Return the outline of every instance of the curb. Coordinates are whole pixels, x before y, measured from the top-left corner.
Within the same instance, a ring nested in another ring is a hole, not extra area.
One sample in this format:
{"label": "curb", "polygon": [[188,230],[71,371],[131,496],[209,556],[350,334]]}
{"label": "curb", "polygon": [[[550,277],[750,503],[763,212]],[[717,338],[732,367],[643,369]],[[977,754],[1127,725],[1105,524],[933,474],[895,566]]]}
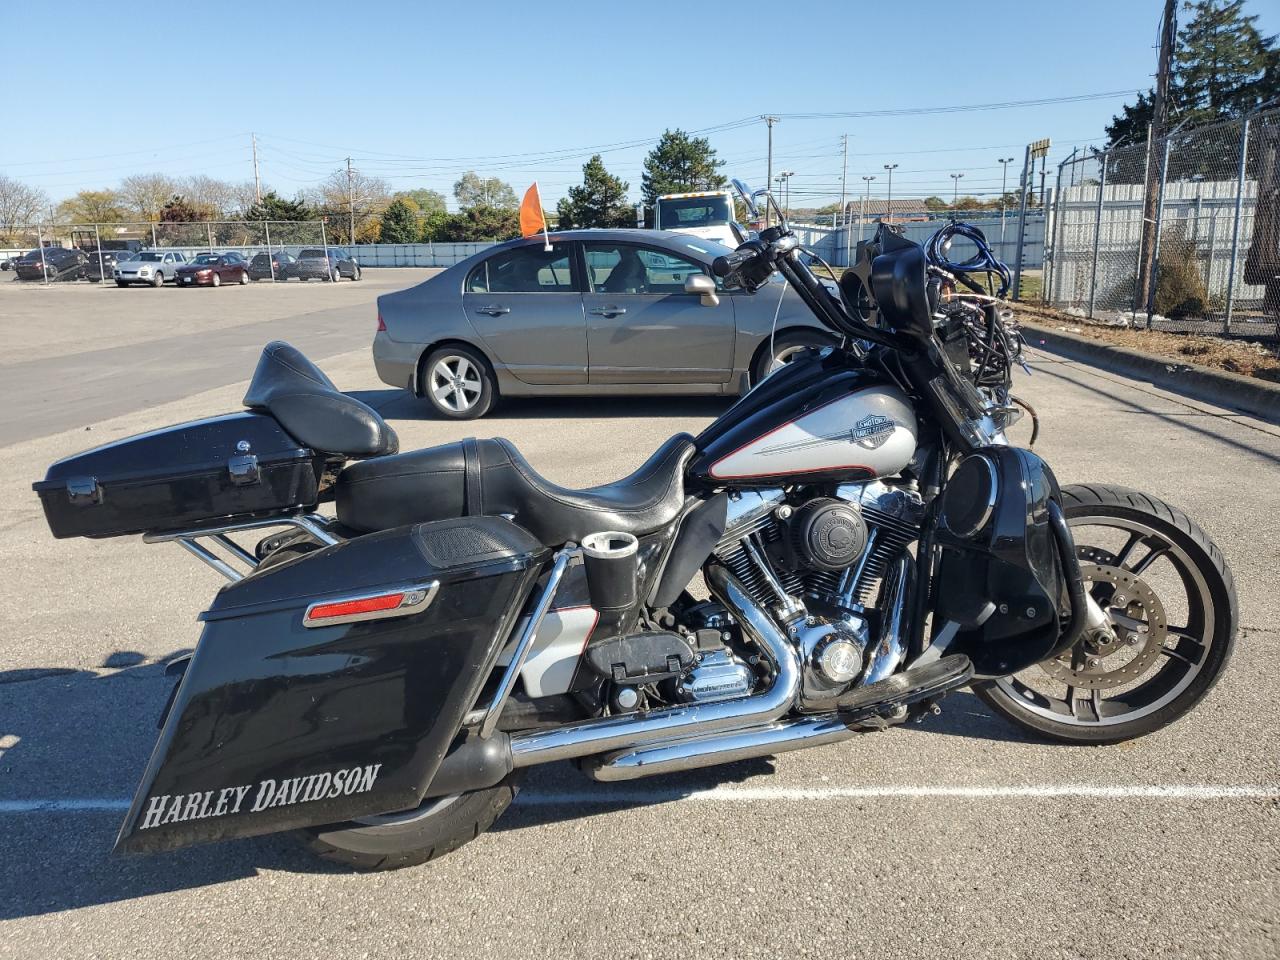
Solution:
{"label": "curb", "polygon": [[1280,385],[1257,379],[1104,343],[1019,318],[1018,322],[1029,345],[1104,369],[1146,381],[1158,387],[1215,405],[1244,412],[1275,424],[1280,424]]}

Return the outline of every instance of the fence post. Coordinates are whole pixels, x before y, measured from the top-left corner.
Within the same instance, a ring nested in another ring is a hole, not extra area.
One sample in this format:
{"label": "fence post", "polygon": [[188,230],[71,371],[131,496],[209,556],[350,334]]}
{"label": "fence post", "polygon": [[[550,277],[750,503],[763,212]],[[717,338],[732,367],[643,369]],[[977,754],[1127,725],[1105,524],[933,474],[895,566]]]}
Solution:
{"label": "fence post", "polygon": [[271,248],[271,242],[269,228],[269,221],[263,221],[267,252],[270,278],[272,283],[276,282],[275,268]]}
{"label": "fence post", "polygon": [[105,288],[106,280],[103,259],[103,254],[101,246],[99,225],[94,223],[95,241],[95,245],[99,262],[100,283]]}
{"label": "fence post", "polygon": [[1226,305],[1223,324],[1223,334],[1229,333],[1232,317],[1234,289],[1236,275],[1246,173],[1248,144],[1251,116],[1246,115],[1243,122],[1240,151],[1236,201],[1235,205],[1229,266]]}
{"label": "fence post", "polygon": [[1144,189],[1143,207],[1140,213],[1139,232],[1139,237],[1130,320],[1135,323],[1140,298],[1144,266],[1144,250],[1146,238],[1145,199],[1145,190],[1149,180],[1149,171],[1151,159],[1152,129],[1149,123],[1146,144],[1143,181]]}
{"label": "fence post", "polygon": [[1101,156],[1102,162],[1099,186],[1099,192],[1095,217],[1095,234],[1093,244],[1090,277],[1090,287],[1087,319],[1093,319],[1095,306],[1102,216],[1107,177],[1108,154],[1104,152]]}
{"label": "fence post", "polygon": [[1170,149],[1173,135],[1169,134],[1165,140],[1163,150],[1163,160],[1161,166],[1157,200],[1153,247],[1146,299],[1147,329],[1152,329],[1154,308],[1158,285],[1159,269],[1159,258],[1161,243],[1161,231],[1164,209]]}
{"label": "fence post", "polygon": [[153,221],[150,225],[150,230],[152,238],[152,249],[158,249],[158,243],[156,233],[156,225]]}
{"label": "fence post", "polygon": [[208,248],[210,253],[214,253],[214,247],[211,222],[206,222],[206,229],[208,241]]}
{"label": "fence post", "polygon": [[[1079,148],[1073,148],[1072,152],[1059,166],[1055,196],[1055,206],[1053,248],[1054,261],[1051,276],[1054,286],[1060,282],[1061,272],[1058,266],[1059,253],[1065,242],[1065,204],[1063,200],[1062,181],[1064,168],[1070,163],[1072,167],[1072,178],[1074,179],[1075,156]],[[1050,302],[1056,302],[1056,290],[1050,289]]]}
{"label": "fence post", "polygon": [[322,246],[324,250],[327,271],[329,268],[327,235],[325,229],[325,221],[323,217],[320,222],[322,237]]}
{"label": "fence post", "polygon": [[43,230],[42,223],[38,222],[37,226],[38,236],[38,248],[40,252],[42,271],[42,279],[43,285],[47,286],[49,282],[47,271],[47,266],[45,254],[45,247],[43,239]]}
{"label": "fence post", "polygon": [[1018,238],[1016,250],[1016,260],[1013,289],[1013,300],[1020,300],[1020,288],[1024,247],[1028,194],[1032,187],[1033,168],[1034,166],[1031,155],[1031,148],[1029,144],[1026,148],[1022,178],[1022,193],[1021,197],[1018,224]]}

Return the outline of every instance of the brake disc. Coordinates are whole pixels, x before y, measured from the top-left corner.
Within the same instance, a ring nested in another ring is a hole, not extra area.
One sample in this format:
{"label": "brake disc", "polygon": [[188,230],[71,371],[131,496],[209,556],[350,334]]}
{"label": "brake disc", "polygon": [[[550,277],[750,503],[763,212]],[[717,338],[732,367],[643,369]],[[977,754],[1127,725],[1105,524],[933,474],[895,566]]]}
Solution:
{"label": "brake disc", "polygon": [[[1167,617],[1158,596],[1141,578],[1125,567],[1098,562],[1081,562],[1080,566],[1087,590],[1102,598],[1111,630],[1095,631],[1081,639],[1077,646],[1055,659],[1041,664],[1042,669],[1051,677],[1077,688],[1106,689],[1133,682],[1148,671],[1158,659],[1167,635]],[[1106,551],[1083,547],[1081,554],[1105,555]],[[1134,654],[1128,659],[1123,659],[1128,652]]]}

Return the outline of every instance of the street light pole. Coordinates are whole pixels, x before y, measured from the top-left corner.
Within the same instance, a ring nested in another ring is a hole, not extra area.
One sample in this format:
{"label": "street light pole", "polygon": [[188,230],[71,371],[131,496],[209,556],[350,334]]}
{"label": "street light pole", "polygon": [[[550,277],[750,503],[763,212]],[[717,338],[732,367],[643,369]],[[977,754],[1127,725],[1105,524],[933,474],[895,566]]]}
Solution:
{"label": "street light pole", "polygon": [[892,222],[892,180],[893,170],[897,168],[900,164],[894,163],[892,164],[885,164],[883,168],[888,172],[888,194],[886,208],[886,214],[889,222]]}
{"label": "street light pole", "polygon": [[789,220],[789,182],[795,171],[784,170],[779,173],[779,180],[781,184],[781,189],[783,193],[783,203],[784,217]]}
{"label": "street light pole", "polygon": [[1006,211],[1007,181],[1007,165],[1017,158],[998,158],[998,162],[1002,165],[1002,184],[1000,205],[1001,213],[1000,233],[1001,253],[1003,256],[1003,246],[1005,239]]}
{"label": "street light pole", "polygon": [[958,200],[958,185],[959,179],[966,175],[962,172],[957,173],[951,173],[950,176],[953,180],[953,201],[952,210],[953,214],[956,212]]}
{"label": "street light pole", "polygon": [[[772,127],[778,121],[778,117],[765,115],[761,118],[766,122],[767,128],[767,171],[766,186],[773,184],[772,161]],[[764,217],[764,224],[766,228],[770,225],[770,209],[766,198]]]}

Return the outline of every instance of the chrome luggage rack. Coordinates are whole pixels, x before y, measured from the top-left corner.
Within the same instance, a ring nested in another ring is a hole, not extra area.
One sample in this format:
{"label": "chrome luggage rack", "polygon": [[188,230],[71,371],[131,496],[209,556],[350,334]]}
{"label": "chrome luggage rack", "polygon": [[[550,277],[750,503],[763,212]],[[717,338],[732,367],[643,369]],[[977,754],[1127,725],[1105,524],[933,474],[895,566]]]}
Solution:
{"label": "chrome luggage rack", "polygon": [[258,567],[260,561],[255,555],[230,538],[231,533],[285,526],[297,527],[324,546],[340,543],[340,538],[328,532],[328,528],[333,522],[329,517],[313,513],[235,521],[172,531],[149,533],[142,535],[145,543],[177,542],[188,551],[233,582],[243,579],[247,574],[226,561],[207,546],[197,541],[203,538],[212,539],[233,557],[248,566],[251,572]]}

